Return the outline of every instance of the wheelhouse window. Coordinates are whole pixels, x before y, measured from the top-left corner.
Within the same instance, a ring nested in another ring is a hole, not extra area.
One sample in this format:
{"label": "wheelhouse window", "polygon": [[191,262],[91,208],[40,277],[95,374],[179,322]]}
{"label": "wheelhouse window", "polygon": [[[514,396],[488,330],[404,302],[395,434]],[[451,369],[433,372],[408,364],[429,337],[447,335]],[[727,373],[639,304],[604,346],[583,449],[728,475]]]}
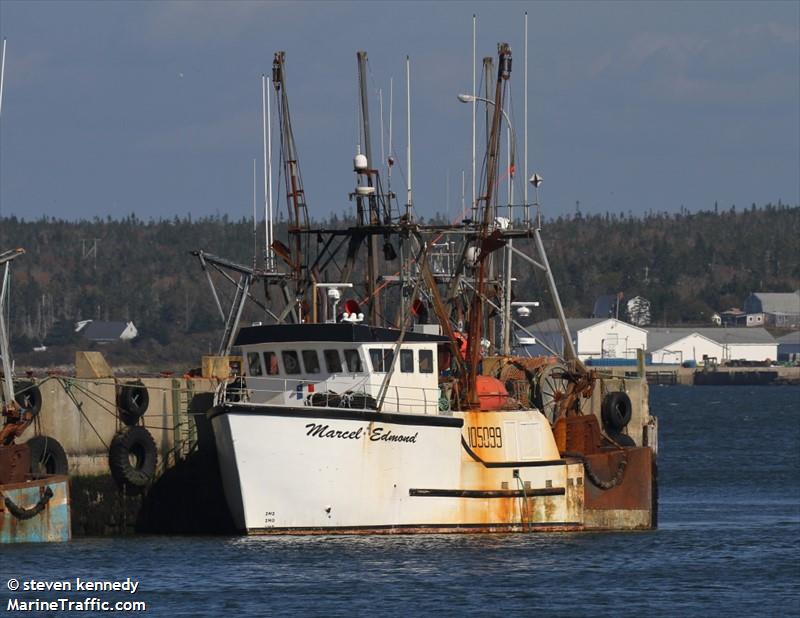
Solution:
{"label": "wheelhouse window", "polygon": [[378,372],[388,372],[392,364],[394,353],[392,349],[374,348],[370,348],[369,353],[373,371]]}
{"label": "wheelhouse window", "polygon": [[327,372],[332,374],[341,373],[342,371],[342,364],[338,349],[328,349],[324,351],[324,356]]}
{"label": "wheelhouse window", "polygon": [[295,375],[301,373],[299,358],[296,351],[292,350],[282,351],[282,358],[285,372],[290,375]]}
{"label": "wheelhouse window", "polygon": [[276,353],[271,351],[266,351],[264,355],[265,366],[267,375],[279,375],[280,371],[279,368],[278,359]]}
{"label": "wheelhouse window", "polygon": [[413,350],[404,350],[406,349],[400,351],[400,369],[402,373],[413,373],[414,369],[414,357]]}
{"label": "wheelhouse window", "polygon": [[263,367],[262,367],[260,354],[257,352],[250,352],[247,354],[248,368],[248,374],[251,376],[263,376]]}
{"label": "wheelhouse window", "polygon": [[420,350],[418,358],[419,369],[420,373],[433,373],[433,352],[430,350]]}
{"label": "wheelhouse window", "polygon": [[363,367],[360,355],[357,349],[345,349],[344,352],[345,362],[347,371],[351,373],[363,373]]}
{"label": "wheelhouse window", "polygon": [[320,367],[319,358],[316,350],[303,350],[302,353],[303,363],[305,368],[305,372],[309,374],[316,374],[320,373]]}

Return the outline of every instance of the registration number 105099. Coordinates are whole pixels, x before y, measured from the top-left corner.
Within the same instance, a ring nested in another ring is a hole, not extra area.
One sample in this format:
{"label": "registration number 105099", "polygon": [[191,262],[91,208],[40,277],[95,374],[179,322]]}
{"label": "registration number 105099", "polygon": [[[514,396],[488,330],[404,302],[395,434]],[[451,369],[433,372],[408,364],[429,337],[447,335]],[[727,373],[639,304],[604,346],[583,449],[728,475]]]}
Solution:
{"label": "registration number 105099", "polygon": [[495,427],[491,426],[474,426],[468,428],[468,435],[470,447],[475,448],[500,448],[503,446],[501,429],[499,426]]}

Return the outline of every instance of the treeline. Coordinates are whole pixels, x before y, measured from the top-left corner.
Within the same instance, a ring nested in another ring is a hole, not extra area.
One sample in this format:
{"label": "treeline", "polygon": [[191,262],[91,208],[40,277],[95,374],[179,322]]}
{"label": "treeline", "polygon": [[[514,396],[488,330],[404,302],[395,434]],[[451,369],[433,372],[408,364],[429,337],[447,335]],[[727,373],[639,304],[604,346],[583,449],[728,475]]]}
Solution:
{"label": "treeline", "polygon": [[[651,315],[653,324],[710,323],[711,314],[733,307],[740,307],[751,292],[790,292],[800,288],[800,208],[777,203],[758,208],[754,205],[744,210],[734,207],[694,213],[654,214],[638,217],[611,214],[557,219],[544,225],[543,236],[562,302],[568,315],[588,318],[597,295],[622,292],[627,300],[639,294],[651,302]],[[529,271],[522,281],[523,294],[534,290],[534,274]]]}
{"label": "treeline", "polygon": [[[74,323],[82,319],[131,320],[138,327],[141,338],[167,347],[203,332],[214,340],[220,329],[220,318],[197,260],[188,253],[200,248],[243,264],[252,264],[254,251],[253,222],[219,216],[199,219],[183,218],[144,221],[132,215],[122,219],[67,221],[50,218],[27,222],[13,217],[0,219],[0,250],[22,246],[28,254],[14,261],[10,320],[15,350],[75,342]],[[654,323],[708,322],[713,312],[740,305],[751,291],[790,291],[800,288],[800,208],[778,204],[739,210],[735,208],[694,213],[654,214],[638,217],[612,214],[564,217],[544,222],[543,237],[567,315],[589,317],[597,295],[622,292],[627,299],[639,294],[649,300]],[[515,268],[517,299],[549,302],[541,280],[530,267]],[[532,255],[530,241],[518,241],[517,246]],[[285,224],[280,223],[276,234],[285,239]],[[343,225],[339,219],[314,225]]]}

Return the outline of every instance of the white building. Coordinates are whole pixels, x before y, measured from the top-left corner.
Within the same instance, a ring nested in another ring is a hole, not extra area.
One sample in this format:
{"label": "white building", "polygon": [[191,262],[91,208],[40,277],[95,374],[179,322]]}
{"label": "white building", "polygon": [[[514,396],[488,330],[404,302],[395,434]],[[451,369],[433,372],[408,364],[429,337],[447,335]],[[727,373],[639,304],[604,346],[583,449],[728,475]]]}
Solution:
{"label": "white building", "polygon": [[648,328],[648,351],[652,356],[652,363],[681,363],[688,360],[694,360],[702,365],[704,355],[719,362],[734,360],[761,361],[777,359],[777,342],[768,331],[760,327],[751,328]]}
{"label": "white building", "polygon": [[704,358],[712,358],[720,362],[723,356],[723,346],[719,343],[690,329],[678,328],[648,328],[648,350],[654,364],[680,364],[687,361],[694,361],[701,365],[704,363]]}
{"label": "white building", "polygon": [[[575,348],[580,359],[585,360],[592,358],[621,358],[636,359],[637,349],[647,349],[647,330],[613,318],[588,318],[586,319],[568,319],[567,321]],[[563,354],[563,341],[558,321],[553,318],[535,324],[529,328],[536,341],[534,345],[526,345],[527,351],[533,355],[554,353]]]}
{"label": "white building", "polygon": [[762,327],[744,328],[736,328],[714,329],[715,328],[697,329],[699,333],[711,338],[721,344],[723,349],[722,360],[739,360],[760,361],[777,359],[777,342],[769,332]]}

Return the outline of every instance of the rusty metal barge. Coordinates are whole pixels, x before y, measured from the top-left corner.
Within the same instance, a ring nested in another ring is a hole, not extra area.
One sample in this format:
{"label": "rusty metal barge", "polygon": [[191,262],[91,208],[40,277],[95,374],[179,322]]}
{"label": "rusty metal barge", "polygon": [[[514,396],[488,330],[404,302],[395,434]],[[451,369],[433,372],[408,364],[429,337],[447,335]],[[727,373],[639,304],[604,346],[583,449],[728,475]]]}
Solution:
{"label": "rusty metal barge", "polygon": [[[353,166],[356,178],[354,224],[346,228],[311,228],[287,96],[285,54],[275,53],[272,75],[280,133],[280,162],[289,218],[287,244],[271,237],[271,175],[267,192],[267,144],[265,139],[266,242],[262,267],[247,267],[202,251],[196,251],[226,325],[218,353],[226,357],[236,345],[243,353],[242,373],[220,384],[210,413],[226,498],[237,529],[246,534],[294,534],[626,530],[655,528],[657,521],[657,420],[649,414],[646,380],[639,378],[605,378],[584,366],[576,355],[545,250],[538,201],[539,175],[530,177],[537,196],[534,203],[514,204],[512,186],[515,166],[508,143],[509,204],[498,205],[500,155],[511,62],[510,46],[500,43],[496,59],[484,59],[486,97],[461,95],[462,100],[486,103],[487,137],[481,190],[461,222],[427,226],[417,221],[409,183],[405,205],[391,189],[392,155],[376,166],[370,142],[366,52],[358,52],[361,131]],[[526,331],[511,310],[536,304],[513,301],[512,257],[542,273],[543,291],[560,323],[566,348],[562,356],[515,357],[515,334]],[[217,271],[235,286],[234,300],[226,313],[209,272]],[[264,321],[247,327],[239,324],[248,298],[260,308]]]}

